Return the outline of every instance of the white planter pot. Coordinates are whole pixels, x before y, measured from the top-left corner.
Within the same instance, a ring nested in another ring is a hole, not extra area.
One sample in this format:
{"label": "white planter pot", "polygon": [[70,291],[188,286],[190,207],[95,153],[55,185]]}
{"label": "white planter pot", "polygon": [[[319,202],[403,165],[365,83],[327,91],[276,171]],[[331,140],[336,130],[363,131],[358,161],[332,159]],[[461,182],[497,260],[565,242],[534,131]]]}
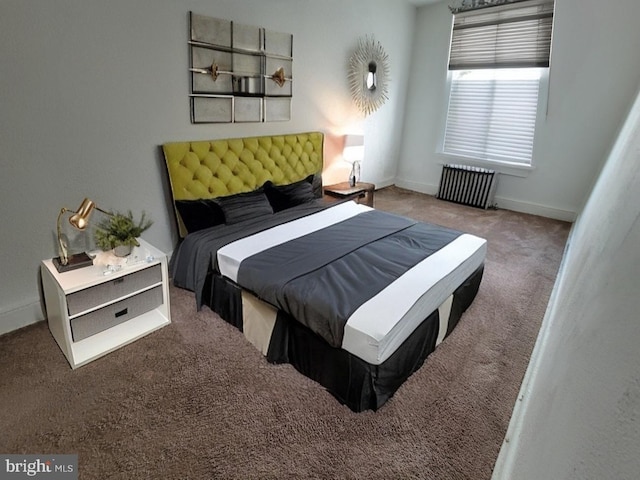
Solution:
{"label": "white planter pot", "polygon": [[119,245],[113,249],[114,255],[115,255],[119,257],[123,257],[127,256],[131,253],[132,249],[132,245]]}

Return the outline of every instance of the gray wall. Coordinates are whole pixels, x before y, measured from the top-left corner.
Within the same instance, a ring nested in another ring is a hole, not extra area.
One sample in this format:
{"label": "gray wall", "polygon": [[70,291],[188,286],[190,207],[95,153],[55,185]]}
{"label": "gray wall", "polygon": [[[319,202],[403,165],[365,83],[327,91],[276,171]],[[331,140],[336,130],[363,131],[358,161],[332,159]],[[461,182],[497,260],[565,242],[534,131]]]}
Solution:
{"label": "gray wall", "polygon": [[[0,5],[0,138],[1,186],[0,190],[2,271],[0,294],[0,333],[44,318],[39,295],[38,269],[40,260],[57,255],[54,233],[56,217],[61,207],[76,208],[86,195],[105,209],[146,211],[156,223],[143,237],[168,253],[177,241],[170,212],[159,145],[168,141],[205,139],[321,130],[327,134],[329,162],[335,154],[334,145],[345,132],[362,131],[367,139],[367,159],[362,178],[382,185],[393,182],[401,134],[415,8],[407,3],[381,0],[184,0],[1,0]],[[191,125],[188,100],[188,11],[294,34],[294,48],[292,121],[261,124]],[[390,99],[376,114],[364,119],[350,102],[346,66],[359,37],[374,33],[391,59]],[[329,168],[328,182],[347,179],[348,164],[339,161]],[[83,246],[84,237],[75,240]]]}
{"label": "gray wall", "polygon": [[[525,177],[500,175],[496,196],[499,207],[568,220],[575,219],[593,185],[617,129],[622,121],[640,81],[640,57],[637,53],[640,37],[637,21],[640,16],[640,3],[636,0],[594,1],[574,0],[556,0],[548,107],[538,126],[534,147],[534,169]],[[442,2],[420,8],[417,16],[413,58],[405,119],[405,129],[396,183],[411,189],[433,194],[437,191],[442,163],[453,160],[436,152],[443,127],[447,104],[446,71],[451,23],[451,15],[447,7],[450,2]]]}
{"label": "gray wall", "polygon": [[638,425],[640,410],[640,316],[640,135],[640,94],[588,201],[574,227],[564,261],[514,413],[494,474],[494,480],[581,479],[637,479],[640,471],[640,429]]}

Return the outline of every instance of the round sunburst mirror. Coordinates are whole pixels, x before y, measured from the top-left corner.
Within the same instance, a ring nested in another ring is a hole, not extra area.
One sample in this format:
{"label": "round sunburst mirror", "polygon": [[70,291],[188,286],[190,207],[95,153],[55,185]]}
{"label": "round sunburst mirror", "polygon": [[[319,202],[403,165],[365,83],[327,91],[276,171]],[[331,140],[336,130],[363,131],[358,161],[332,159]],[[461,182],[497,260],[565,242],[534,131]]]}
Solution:
{"label": "round sunburst mirror", "polygon": [[388,91],[389,71],[388,56],[379,42],[375,41],[372,36],[359,39],[357,48],[352,55],[349,62],[349,83],[352,96],[357,106],[365,115],[369,115],[383,105],[388,98]]}

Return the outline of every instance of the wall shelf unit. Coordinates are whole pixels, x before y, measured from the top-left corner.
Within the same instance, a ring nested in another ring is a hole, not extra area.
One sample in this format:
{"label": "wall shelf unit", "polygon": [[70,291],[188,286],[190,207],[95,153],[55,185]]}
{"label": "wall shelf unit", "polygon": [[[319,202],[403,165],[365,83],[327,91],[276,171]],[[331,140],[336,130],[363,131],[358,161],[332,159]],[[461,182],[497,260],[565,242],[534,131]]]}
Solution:
{"label": "wall shelf unit", "polygon": [[192,123],[214,123],[283,121],[290,120],[292,90],[293,38],[291,34],[270,31],[260,27],[239,24],[231,21],[189,13],[190,32],[190,98]]}

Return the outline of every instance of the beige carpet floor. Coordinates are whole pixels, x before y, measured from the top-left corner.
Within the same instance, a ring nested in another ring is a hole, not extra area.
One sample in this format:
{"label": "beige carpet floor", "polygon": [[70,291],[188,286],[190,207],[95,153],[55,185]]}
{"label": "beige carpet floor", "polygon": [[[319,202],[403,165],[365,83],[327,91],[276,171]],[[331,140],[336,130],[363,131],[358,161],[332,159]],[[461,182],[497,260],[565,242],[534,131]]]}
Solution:
{"label": "beige carpet floor", "polygon": [[379,412],[352,413],[314,382],[300,375],[290,365],[271,365],[233,328],[208,309],[196,313],[193,293],[171,287],[173,324],[72,372],[44,322],[0,336],[0,453],[78,453],[81,479],[490,479],[563,253],[570,225],[563,222],[501,210],[485,211],[436,200],[427,196],[392,187],[376,192],[376,208],[464,230],[487,238],[489,247],[484,277],[477,297],[456,329]]}

